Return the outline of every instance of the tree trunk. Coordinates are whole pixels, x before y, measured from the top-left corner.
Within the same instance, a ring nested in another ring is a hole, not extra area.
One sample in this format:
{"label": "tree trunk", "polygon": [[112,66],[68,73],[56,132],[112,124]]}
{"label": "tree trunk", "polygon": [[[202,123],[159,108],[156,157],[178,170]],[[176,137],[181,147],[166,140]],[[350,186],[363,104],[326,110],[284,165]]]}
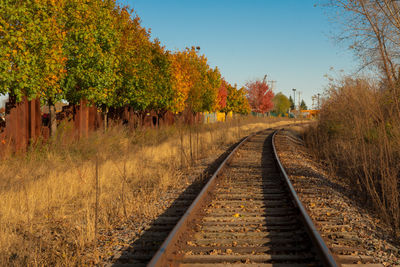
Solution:
{"label": "tree trunk", "polygon": [[104,132],[106,132],[108,128],[108,115],[109,109],[106,105],[106,107],[103,107],[103,120]]}
{"label": "tree trunk", "polygon": [[145,120],[146,112],[147,111],[141,111],[139,112],[140,122],[140,126],[138,126],[142,129],[143,129]]}
{"label": "tree trunk", "polygon": [[190,153],[191,165],[193,162],[193,156],[192,141],[192,125],[190,122],[189,127],[189,137],[190,149]]}
{"label": "tree trunk", "polygon": [[49,122],[50,136],[55,136],[55,135],[57,131],[57,125],[56,112],[55,105],[51,102],[53,101],[49,101]]}
{"label": "tree trunk", "polygon": [[196,124],[196,140],[197,146],[196,159],[199,159],[200,155],[199,142],[199,129],[200,131],[199,126],[200,125]]}
{"label": "tree trunk", "polygon": [[[160,124],[160,119],[165,119],[165,114],[168,112],[165,110],[160,110],[162,111],[158,111],[157,114],[157,125],[159,128]],[[167,124],[165,120],[164,121],[164,125]]]}

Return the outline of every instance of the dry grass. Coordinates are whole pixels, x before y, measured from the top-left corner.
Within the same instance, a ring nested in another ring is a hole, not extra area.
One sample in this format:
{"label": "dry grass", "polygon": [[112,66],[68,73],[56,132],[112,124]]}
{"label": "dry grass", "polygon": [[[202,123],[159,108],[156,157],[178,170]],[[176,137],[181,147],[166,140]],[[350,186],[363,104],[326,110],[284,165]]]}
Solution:
{"label": "dry grass", "polygon": [[365,80],[348,78],[331,88],[328,99],[321,110],[320,119],[317,126],[310,129],[306,135],[307,142],[313,149],[316,155],[323,160],[331,170],[341,175],[353,189],[356,197],[366,205],[372,206],[384,221],[393,227],[393,233],[400,235],[400,204],[399,200],[400,186],[400,166],[399,162],[400,154],[400,105],[395,101],[399,99],[396,90],[382,90],[372,83]]}
{"label": "dry grass", "polygon": [[[174,126],[157,129],[129,131],[121,126],[113,126],[107,133],[95,132],[87,139],[76,142],[67,142],[68,126],[64,126],[57,137],[48,144],[34,147],[25,155],[17,155],[2,161],[0,165],[0,172],[3,176],[0,180],[0,266],[30,266],[88,265],[96,263],[96,229],[109,229],[133,215],[139,219],[153,216],[154,203],[165,191],[185,179],[181,171],[198,160],[213,154],[217,149],[234,143],[251,132],[271,127],[292,123],[294,121],[279,121],[271,119],[240,119],[223,123],[193,126]],[[99,174],[96,180],[96,159],[99,164]]]}

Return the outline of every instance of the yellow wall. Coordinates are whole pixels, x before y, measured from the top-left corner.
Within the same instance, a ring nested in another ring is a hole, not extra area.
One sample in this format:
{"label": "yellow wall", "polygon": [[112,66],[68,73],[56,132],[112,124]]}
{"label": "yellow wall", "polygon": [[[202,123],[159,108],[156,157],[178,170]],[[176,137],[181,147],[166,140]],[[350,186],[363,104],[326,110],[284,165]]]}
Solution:
{"label": "yellow wall", "polygon": [[[225,113],[221,112],[214,112],[216,113],[210,112],[205,112],[203,113],[204,119],[204,123],[222,122],[226,121],[225,120]],[[229,112],[226,117],[228,118],[232,118],[233,117],[233,113],[231,112]]]}

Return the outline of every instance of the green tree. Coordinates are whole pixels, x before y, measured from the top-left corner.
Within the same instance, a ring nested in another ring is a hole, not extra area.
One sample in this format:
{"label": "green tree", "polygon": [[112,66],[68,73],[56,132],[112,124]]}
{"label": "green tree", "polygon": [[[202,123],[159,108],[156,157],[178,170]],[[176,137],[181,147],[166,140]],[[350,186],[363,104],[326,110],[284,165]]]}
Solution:
{"label": "green tree", "polygon": [[29,99],[41,97],[43,103],[50,106],[50,112],[52,135],[56,130],[55,114],[53,104],[57,101],[63,98],[64,94],[60,82],[65,76],[66,71],[65,66],[66,59],[63,48],[65,33],[64,29],[65,21],[63,9],[64,7],[64,1],[38,1],[29,0],[25,1],[0,1],[0,44],[2,48],[0,52],[0,93],[4,94],[9,93],[11,98],[19,102],[25,96]]}
{"label": "green tree", "polygon": [[35,75],[39,73],[38,58],[32,48],[37,41],[39,28],[35,24],[35,20],[32,7],[33,3],[26,1],[0,1],[0,8],[0,93],[5,94],[9,93],[12,98],[15,97],[18,103],[25,94],[29,98],[35,98],[40,90],[40,78]]}
{"label": "green tree", "polygon": [[251,112],[251,107],[248,100],[247,96],[247,91],[245,87],[243,87],[238,90],[237,91],[237,105],[235,110],[233,111],[239,114],[247,115],[248,114]]}
{"label": "green tree", "polygon": [[116,101],[115,106],[120,107],[128,105],[143,115],[150,106],[152,99],[151,95],[153,88],[153,64],[152,62],[154,53],[150,39],[150,33],[140,25],[140,18],[132,13],[128,8],[120,8],[116,13],[116,21],[117,29],[120,33],[120,40],[117,49],[118,70],[117,72],[118,76],[115,97]]}
{"label": "green tree", "polygon": [[303,110],[307,110],[308,109],[306,103],[305,104],[304,100],[302,100],[300,105],[300,109]]}
{"label": "green tree", "polygon": [[295,107],[293,99],[290,95],[289,97],[290,107],[291,110],[294,110]]}
{"label": "green tree", "polygon": [[218,95],[219,89],[221,85],[221,75],[219,70],[217,67],[213,69],[211,68],[207,65],[208,70],[207,71],[206,75],[203,79],[202,98],[202,111],[215,111],[218,105]]}
{"label": "green tree", "polygon": [[103,108],[106,114],[109,107],[115,105],[115,93],[119,76],[117,75],[118,65],[118,58],[116,54],[120,39],[120,31],[116,31],[116,26],[115,11],[116,5],[114,0],[95,1],[77,0],[68,0],[65,9],[67,20],[66,27],[67,35],[64,47],[66,51],[68,59],[66,64],[68,73],[64,82],[67,100],[71,103],[79,103],[80,99],[85,99],[90,103]]}
{"label": "green tree", "polygon": [[273,99],[274,107],[274,112],[278,114],[285,114],[289,109],[291,104],[289,99],[282,93],[281,92],[277,94],[276,94]]}
{"label": "green tree", "polygon": [[0,43],[1,47],[0,52],[0,93],[4,94],[8,93],[16,98],[19,103],[24,95],[31,99],[41,96],[46,99],[59,98],[62,96],[60,87],[58,82],[64,76],[65,70],[64,64],[65,60],[62,49],[62,44],[64,36],[62,14],[63,1],[1,1],[0,6]]}
{"label": "green tree", "polygon": [[221,112],[223,112],[227,115],[230,111],[231,112],[239,114],[249,114],[251,110],[250,107],[246,94],[247,92],[245,88],[243,87],[238,90],[236,85],[234,86],[233,86],[226,82],[227,94],[226,102],[226,106],[222,109],[221,108]]}
{"label": "green tree", "polygon": [[171,58],[168,51],[166,51],[164,47],[162,47],[159,41],[156,40],[152,43],[151,48],[152,55],[151,61],[152,73],[151,78],[151,83],[152,87],[151,92],[150,103],[149,108],[158,112],[158,116],[162,116],[167,110],[171,110],[174,105],[174,97],[175,93],[172,81],[172,63]]}

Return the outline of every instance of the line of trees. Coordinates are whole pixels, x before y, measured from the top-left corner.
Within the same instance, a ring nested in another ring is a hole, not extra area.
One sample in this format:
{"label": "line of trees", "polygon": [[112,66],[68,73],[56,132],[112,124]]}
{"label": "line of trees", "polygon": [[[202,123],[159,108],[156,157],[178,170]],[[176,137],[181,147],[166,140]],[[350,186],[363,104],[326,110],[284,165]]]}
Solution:
{"label": "line of trees", "polygon": [[40,98],[43,104],[54,108],[54,103],[65,100],[72,104],[77,104],[83,99],[102,110],[106,117],[109,108],[129,106],[142,115],[152,109],[160,114],[170,111],[178,113],[187,110],[194,112],[215,111],[245,113],[249,113],[249,106],[244,88],[239,89],[223,80],[219,70],[208,65],[207,58],[194,47],[175,52],[167,51],[157,39],[151,40],[150,31],[141,26],[139,17],[129,8],[119,6],[115,0],[47,0],[41,1],[28,0],[24,1],[0,1],[0,94],[9,94],[17,103],[25,96],[29,99]]}

